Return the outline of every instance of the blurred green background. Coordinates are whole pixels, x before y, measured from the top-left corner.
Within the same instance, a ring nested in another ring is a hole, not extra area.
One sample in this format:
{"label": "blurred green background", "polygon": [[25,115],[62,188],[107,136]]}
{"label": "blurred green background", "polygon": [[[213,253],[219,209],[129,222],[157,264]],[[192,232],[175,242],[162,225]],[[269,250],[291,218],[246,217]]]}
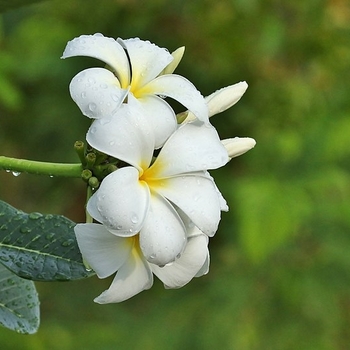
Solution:
{"label": "blurred green background", "polygon": [[[67,283],[36,283],[41,299],[41,326],[37,334],[25,337],[0,327],[0,348],[28,350],[83,349],[197,349],[282,350],[286,349],[327,350],[350,348],[350,109],[350,5],[348,0],[301,0],[289,1],[267,0],[152,0],[148,1],[126,0],[61,0],[39,3],[6,12],[1,15],[0,46],[0,155],[59,162],[78,162],[73,147],[73,141],[83,139],[89,123],[68,95],[69,81],[79,70],[102,64],[88,58],[59,59],[68,40],[80,35],[100,32],[107,36],[127,38],[137,36],[172,50],[186,45],[186,53],[176,72],[189,78],[205,96],[222,87],[243,80],[250,84],[247,92],[235,107],[211,119],[222,137],[249,136],[257,140],[256,148],[240,158],[234,159],[225,168],[212,172],[220,189],[230,205],[230,212],[223,214],[218,234],[210,241],[211,267],[209,274],[178,290],[165,290],[157,279],[153,288],[121,304],[97,305],[91,300],[109,286],[110,280],[91,279]],[[1,199],[22,210],[62,214],[78,222],[84,221],[83,205],[85,196],[84,184],[79,180],[37,177],[23,174],[17,177],[2,171],[0,177]]]}

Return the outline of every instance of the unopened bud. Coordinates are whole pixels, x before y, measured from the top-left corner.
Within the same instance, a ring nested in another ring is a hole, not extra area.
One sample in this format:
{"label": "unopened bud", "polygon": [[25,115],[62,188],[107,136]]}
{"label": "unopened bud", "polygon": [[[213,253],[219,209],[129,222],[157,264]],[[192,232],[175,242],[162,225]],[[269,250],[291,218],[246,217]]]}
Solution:
{"label": "unopened bud", "polygon": [[239,138],[241,137],[236,137],[234,138],[233,138],[221,140],[222,143],[226,149],[230,158],[231,159],[235,157],[239,156],[245,153],[251,149],[256,145],[256,141],[254,139],[247,137]]}
{"label": "unopened bud", "polygon": [[213,93],[205,98],[208,106],[209,112],[209,117],[222,112],[226,110],[238,102],[248,88],[248,84],[244,81],[223,88]]}
{"label": "unopened bud", "polygon": [[96,189],[99,187],[99,180],[95,177],[93,176],[89,178],[88,183],[91,188]]}
{"label": "unopened bud", "polygon": [[[208,113],[209,117],[222,112],[226,110],[231,107],[239,101],[248,87],[248,84],[244,81],[228,86],[216,91],[210,95],[205,98],[208,108]],[[186,122],[192,121],[196,119],[195,115],[191,112],[187,110],[188,116],[187,114]]]}
{"label": "unopened bud", "polygon": [[173,59],[164,69],[160,74],[161,75],[167,74],[171,74],[174,72],[182,58],[185,50],[185,47],[181,47],[172,52]]}

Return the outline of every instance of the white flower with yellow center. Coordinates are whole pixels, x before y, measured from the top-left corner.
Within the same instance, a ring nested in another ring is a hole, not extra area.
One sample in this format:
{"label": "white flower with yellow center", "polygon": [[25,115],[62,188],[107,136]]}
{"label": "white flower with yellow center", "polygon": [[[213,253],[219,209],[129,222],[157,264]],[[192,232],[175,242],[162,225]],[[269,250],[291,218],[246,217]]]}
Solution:
{"label": "white flower with yellow center", "polygon": [[128,96],[132,95],[138,99],[142,104],[149,122],[155,131],[155,147],[158,148],[162,146],[167,138],[176,130],[176,119],[174,111],[163,97],[169,97],[176,100],[192,112],[195,117],[204,122],[208,122],[208,109],[203,97],[190,81],[183,77],[172,73],[181,57],[182,52],[173,64],[174,58],[168,51],[149,42],[137,38],[124,40],[105,37],[101,34],[83,35],[68,42],[63,54],[62,58],[77,56],[87,56],[96,58],[106,63],[109,69],[101,68],[89,68],[77,74],[72,80],[70,86],[71,95],[85,116],[96,119],[109,118],[114,115],[122,103],[128,100]]}
{"label": "white flower with yellow center", "polygon": [[131,237],[139,233],[139,241],[142,253],[148,262],[161,266],[168,264],[179,258],[185,248],[187,235],[184,221],[179,214],[179,210],[201,231],[208,236],[213,236],[218,228],[221,210],[227,210],[226,204],[207,170],[222,167],[229,159],[228,154],[221,142],[214,127],[200,122],[188,123],[180,126],[169,138],[153,162],[155,144],[152,130],[143,116],[142,109],[136,99],[130,99],[129,103],[121,106],[116,113],[116,118],[111,118],[108,123],[97,120],[92,125],[87,135],[87,140],[92,147],[125,162],[130,165],[119,169],[104,178],[99,188],[88,202],[87,209],[94,219],[104,224],[109,231],[120,237]]}
{"label": "white flower with yellow center", "polygon": [[118,237],[107,230],[105,226],[98,224],[77,224],[75,229],[78,245],[85,259],[97,274],[99,278],[105,278],[117,272],[110,287],[94,300],[100,304],[120,302],[132,297],[142,291],[150,288],[153,283],[153,273],[164,283],[165,288],[179,288],[185,285],[194,277],[200,277],[208,272],[209,266],[208,237],[200,232],[197,228],[193,226],[187,228],[188,235],[185,249],[181,256],[173,263],[164,267],[160,267],[147,261],[144,256],[139,245],[139,235],[128,237]]}

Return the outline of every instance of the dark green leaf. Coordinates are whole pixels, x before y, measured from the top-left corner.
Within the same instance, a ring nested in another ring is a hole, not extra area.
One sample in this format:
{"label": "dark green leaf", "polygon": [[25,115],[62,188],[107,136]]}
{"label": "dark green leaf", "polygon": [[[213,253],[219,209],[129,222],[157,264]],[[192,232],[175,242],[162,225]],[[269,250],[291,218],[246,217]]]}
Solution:
{"label": "dark green leaf", "polygon": [[5,202],[0,201],[0,261],[9,269],[19,276],[25,278],[33,280],[42,281],[73,280],[85,278],[94,274],[86,270],[75,238],[74,229],[75,223],[61,215],[45,215],[38,213],[27,214],[14,208]]}
{"label": "dark green leaf", "polygon": [[0,12],[5,12],[5,11],[13,9],[27,5],[29,5],[36,2],[43,1],[41,0],[0,0]]}
{"label": "dark green leaf", "polygon": [[17,276],[0,263],[0,324],[5,327],[23,334],[30,334],[35,333],[38,329],[40,320],[39,299],[34,284],[34,282],[26,280]]}

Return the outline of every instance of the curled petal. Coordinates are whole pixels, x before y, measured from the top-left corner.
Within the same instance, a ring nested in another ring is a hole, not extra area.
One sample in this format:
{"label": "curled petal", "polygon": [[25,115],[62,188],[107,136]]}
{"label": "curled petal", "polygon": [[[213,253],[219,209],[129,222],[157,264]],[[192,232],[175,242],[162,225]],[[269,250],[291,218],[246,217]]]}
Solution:
{"label": "curled petal", "polygon": [[235,138],[225,139],[221,141],[222,143],[225,147],[227,151],[230,158],[231,159],[235,157],[239,156],[245,153],[251,149],[256,145],[256,141],[254,139],[247,137],[242,138],[236,137]]}
{"label": "curled petal", "polygon": [[147,185],[142,182],[138,181],[139,174],[138,170],[132,167],[125,167],[115,171],[102,180],[100,187],[90,199],[87,205],[87,209],[91,216],[97,220],[100,220],[108,229],[111,232],[118,236],[127,237],[132,236],[139,232],[142,226],[149,208],[149,190]]}
{"label": "curled petal", "polygon": [[203,264],[204,266],[208,256],[208,250],[207,246],[208,242],[208,238],[204,235],[200,235],[188,239],[186,248],[180,258],[173,263],[169,265],[162,267],[152,264],[150,265],[153,272],[164,284],[166,288],[180,288],[186,284],[202,270]]}
{"label": "curled petal", "polygon": [[173,74],[168,74],[166,75],[162,75],[151,81],[138,91],[139,96],[140,95],[156,94],[169,97],[177,101],[189,110],[202,122],[208,123],[208,109],[203,97],[191,82],[185,78],[181,76]]}
{"label": "curled petal", "polygon": [[200,269],[195,276],[196,277],[200,277],[207,274],[209,271],[210,260],[210,256],[209,251],[208,251],[206,259],[203,265]]}
{"label": "curled petal", "polygon": [[155,95],[149,95],[139,99],[144,109],[147,114],[147,119],[151,126],[153,130],[155,138],[155,143],[154,147],[157,149],[161,147],[173,132],[176,130],[177,126],[176,118],[173,110],[167,102]]}
{"label": "curled petal", "polygon": [[126,88],[129,84],[131,77],[128,58],[122,46],[113,38],[104,37],[102,34],[97,33],[93,35],[83,35],[68,42],[66,47],[63,53],[62,58],[78,56],[86,56],[98,59],[108,64],[116,73],[122,87]]}
{"label": "curled petal", "polygon": [[133,245],[131,239],[117,237],[109,232],[103,225],[90,223],[92,224],[77,224],[74,229],[79,248],[84,258],[97,274],[99,278],[104,278],[109,276],[114,273],[125,263]]}
{"label": "curled petal", "polygon": [[163,266],[173,261],[181,255],[185,247],[186,241],[186,231],[183,222],[176,211],[168,201],[155,193],[151,193],[150,208],[146,219],[140,233],[140,246],[143,254],[148,261],[159,266]]}
{"label": "curled petal", "polygon": [[106,154],[110,155],[131,165],[132,165],[140,170],[149,166],[152,158],[154,147],[154,135],[149,123],[146,119],[145,112],[142,110],[138,101],[134,101],[130,104],[123,104],[113,116],[94,121],[89,130],[86,137],[89,144],[94,148]]}
{"label": "curled petal", "polygon": [[229,158],[226,150],[221,143],[215,128],[210,125],[204,124],[197,122],[182,124],[175,133],[172,134],[161,150],[155,162],[147,171],[150,178],[156,177],[161,178],[192,172],[219,168],[228,162]]}
{"label": "curled petal", "polygon": [[138,249],[134,247],[126,262],[124,264],[118,271],[110,287],[94,300],[95,302],[100,304],[121,302],[126,300],[141,292],[141,291],[149,289],[153,284],[153,276],[149,264],[147,263]]}
{"label": "curled petal", "polygon": [[221,211],[228,212],[229,210],[229,208],[225,199],[218,188],[217,187],[213,178],[209,173],[210,172],[204,172],[204,176],[211,180],[216,189],[217,194],[219,199],[220,205],[220,207]]}
{"label": "curled petal", "polygon": [[124,40],[118,39],[118,41],[127,51],[130,60],[132,73],[131,90],[140,88],[156,77],[173,59],[172,55],[165,49],[157,46],[147,41],[141,40],[138,38]]}
{"label": "curled petal", "polygon": [[216,186],[212,180],[206,177],[193,175],[187,175],[163,179],[153,183],[152,189],[156,191],[180,208],[199,229],[200,230],[209,236],[213,236],[217,230],[220,219],[221,206]]}
{"label": "curled petal", "polygon": [[109,117],[115,113],[124,100],[128,93],[128,89],[121,89],[118,81],[112,72],[102,68],[90,68],[78,73],[72,80],[70,84],[70,92],[73,100],[77,103],[83,114],[89,117],[98,119],[104,117]]}

